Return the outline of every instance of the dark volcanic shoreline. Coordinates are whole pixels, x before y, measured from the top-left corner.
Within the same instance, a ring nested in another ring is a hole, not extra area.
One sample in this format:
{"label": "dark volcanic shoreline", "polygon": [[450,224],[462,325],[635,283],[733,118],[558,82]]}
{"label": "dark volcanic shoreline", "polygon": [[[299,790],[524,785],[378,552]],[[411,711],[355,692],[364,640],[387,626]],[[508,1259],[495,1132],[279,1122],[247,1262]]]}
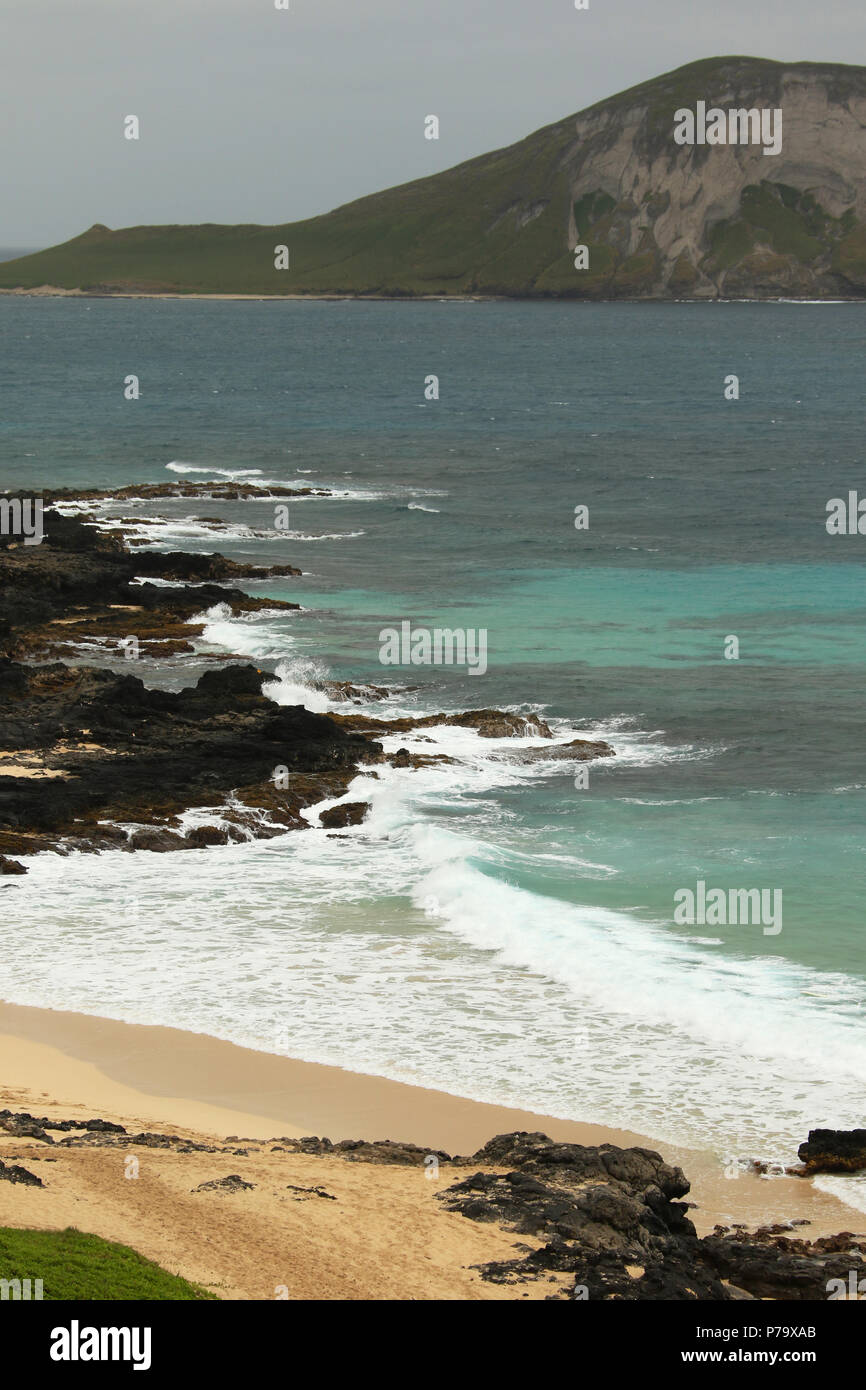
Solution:
{"label": "dark volcanic shoreline", "polygon": [[[175,693],[148,689],[139,677],[98,668],[51,661],[50,657],[107,643],[117,658],[132,628],[141,654],[157,658],[195,652],[192,640],[204,628],[189,621],[204,609],[224,603],[233,615],[277,609],[296,610],[299,604],[260,599],[213,581],[301,575],[292,565],[258,569],[212,555],[129,553],[122,543],[74,518],[45,510],[43,543],[31,547],[0,536],[0,773],[0,854],[28,854],[39,850],[125,848],[178,849],[281,833],[302,823],[301,808],[345,791],[360,759],[378,756],[381,748],[302,708],[280,708],[261,694],[262,674],[250,665],[207,672],[194,687]],[[177,832],[177,816],[191,807],[222,807],[232,797],[244,804],[220,817],[221,827],[199,827],[185,836]],[[135,581],[143,576],[196,584],[191,590]],[[289,790],[279,791],[273,780],[275,767],[286,768]],[[128,833],[116,821],[154,827]]]}
{"label": "dark volcanic shoreline", "polygon": [[[234,615],[299,610],[297,603],[251,596],[230,582],[302,576],[292,564],[257,568],[214,555],[129,550],[122,540],[84,519],[51,510],[52,503],[145,495],[146,485],[116,492],[44,493],[43,540],[35,546],[0,535],[0,859],[0,871],[15,872],[7,857],[43,851],[134,849],[171,851],[279,835],[309,825],[301,812],[318,802],[342,797],[359,770],[387,761],[406,768],[444,760],[401,750],[386,756],[378,738],[444,722],[474,727],[483,738],[531,733],[546,741],[552,734],[542,720],[489,710],[389,721],[353,714],[314,714],[301,706],[281,707],[261,693],[269,673],[216,656],[220,667],[201,676],[196,685],[176,692],[147,688],[130,660],[128,674],[80,663],[89,653],[118,658],[131,650],[152,660],[192,655],[206,623],[192,620],[217,604]],[[363,802],[324,811],[319,824],[335,830],[361,821],[368,809]],[[548,751],[577,761],[614,753],[606,744],[577,742]],[[347,702],[388,694],[343,683],[328,686],[329,695]],[[179,818],[189,809],[212,808],[215,822],[185,830]],[[270,489],[251,484],[219,490],[221,497],[269,497]],[[156,484],[147,495],[190,496],[186,484]],[[212,484],[193,484],[194,497]]]}

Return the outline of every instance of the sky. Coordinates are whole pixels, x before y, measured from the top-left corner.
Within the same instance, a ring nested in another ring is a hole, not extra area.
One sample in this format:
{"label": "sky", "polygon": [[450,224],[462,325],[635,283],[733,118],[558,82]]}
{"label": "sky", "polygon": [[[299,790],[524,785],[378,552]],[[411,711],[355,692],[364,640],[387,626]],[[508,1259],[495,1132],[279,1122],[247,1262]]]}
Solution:
{"label": "sky", "polygon": [[[276,10],[275,0],[0,0],[0,247],[36,248],[61,242],[99,221],[113,228],[146,223],[284,223],[324,212],[356,197],[437,171],[501,146],[636,83],[700,58],[736,53],[778,59],[866,63],[864,0],[589,0],[589,10],[576,10],[574,0],[289,0],[289,10]],[[423,136],[426,116],[439,117],[439,141]],[[139,118],[139,141],[124,138],[124,118]]]}

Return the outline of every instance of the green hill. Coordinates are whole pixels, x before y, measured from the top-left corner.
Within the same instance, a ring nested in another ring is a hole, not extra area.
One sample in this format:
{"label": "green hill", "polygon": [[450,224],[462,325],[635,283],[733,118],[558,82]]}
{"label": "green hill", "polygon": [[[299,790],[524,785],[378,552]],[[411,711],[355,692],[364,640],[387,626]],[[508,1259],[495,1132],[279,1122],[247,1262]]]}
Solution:
{"label": "green hill", "polygon": [[[306,221],[276,226],[145,226],[113,231],[100,224],[58,247],[0,264],[0,288],[25,290],[47,285],[93,293],[436,295],[639,298],[793,295],[811,298],[864,295],[866,285],[866,67],[728,57],[697,62],[637,86],[533,134],[516,145],[475,158],[447,171],[375,194]],[[673,138],[675,110],[704,100],[711,107],[781,109],[785,117],[782,153],[768,157],[760,145],[677,146]],[[579,242],[589,248],[589,269],[575,269],[573,249]],[[274,269],[275,247],[289,247],[290,268]]]}

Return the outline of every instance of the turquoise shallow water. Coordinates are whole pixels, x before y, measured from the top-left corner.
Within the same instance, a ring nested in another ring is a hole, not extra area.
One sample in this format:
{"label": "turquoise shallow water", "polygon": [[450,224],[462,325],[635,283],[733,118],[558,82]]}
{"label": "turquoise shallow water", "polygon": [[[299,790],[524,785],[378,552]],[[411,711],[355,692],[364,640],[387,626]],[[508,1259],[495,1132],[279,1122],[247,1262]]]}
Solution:
{"label": "turquoise shallow water", "polygon": [[[361,785],[375,806],[370,824],[340,843],[318,834],[232,849],[160,864],[98,861],[35,865],[48,890],[63,885],[51,966],[22,891],[22,933],[32,933],[32,956],[7,966],[6,996],[190,1026],[262,1046],[576,1117],[594,1118],[733,1152],[789,1153],[810,1123],[862,1124],[866,1052],[863,907],[866,770],[862,689],[866,646],[865,537],[828,537],[825,504],[863,481],[860,368],[866,330],[860,306],[251,305],[0,300],[0,329],[7,380],[0,419],[2,485],[78,485],[228,476],[332,486],[337,497],[292,503],[290,534],[275,532],[273,503],[125,503],[117,514],[164,518],[148,531],[153,542],[302,565],[305,578],[255,589],[303,603],[303,615],[232,624],[213,615],[211,647],[247,653],[276,676],[275,697],[323,706],[315,675],[404,683],[391,712],[499,706],[540,710],[560,737],[604,736],[618,757],[591,766],[588,788],[575,787],[573,766],[517,767],[504,748],[442,730],[436,746],[461,758],[459,767]],[[487,629],[488,672],[380,665],[379,630],[402,622]],[[712,887],[778,889],[784,902],[782,931],[766,936],[759,925],[676,925],[673,894],[702,880]],[[148,904],[119,943],[106,902]],[[233,528],[215,540],[195,516],[222,516]],[[741,374],[742,400],[723,401],[723,376]],[[141,375],[141,401],[122,401],[126,372]],[[424,402],[424,378],[440,375],[441,400]],[[573,528],[577,504],[590,506],[590,530]],[[180,684],[194,669],[143,675]],[[723,657],[728,636],[739,638],[739,661]]]}

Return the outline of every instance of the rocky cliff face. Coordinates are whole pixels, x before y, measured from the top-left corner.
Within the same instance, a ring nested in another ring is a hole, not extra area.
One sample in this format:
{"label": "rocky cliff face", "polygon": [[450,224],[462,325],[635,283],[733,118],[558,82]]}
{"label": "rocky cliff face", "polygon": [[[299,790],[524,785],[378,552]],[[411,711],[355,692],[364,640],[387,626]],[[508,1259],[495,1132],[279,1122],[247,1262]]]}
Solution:
{"label": "rocky cliff face", "polygon": [[[569,244],[585,243],[590,251],[586,288],[596,292],[702,297],[786,294],[812,296],[863,294],[866,279],[866,70],[835,65],[799,64],[788,66],[747,59],[727,59],[692,66],[586,111],[574,119],[574,138],[562,161],[570,191]],[[699,100],[722,111],[751,109],[782,112],[781,152],[765,155],[763,144],[676,144],[674,136],[676,110],[695,109]]]}

